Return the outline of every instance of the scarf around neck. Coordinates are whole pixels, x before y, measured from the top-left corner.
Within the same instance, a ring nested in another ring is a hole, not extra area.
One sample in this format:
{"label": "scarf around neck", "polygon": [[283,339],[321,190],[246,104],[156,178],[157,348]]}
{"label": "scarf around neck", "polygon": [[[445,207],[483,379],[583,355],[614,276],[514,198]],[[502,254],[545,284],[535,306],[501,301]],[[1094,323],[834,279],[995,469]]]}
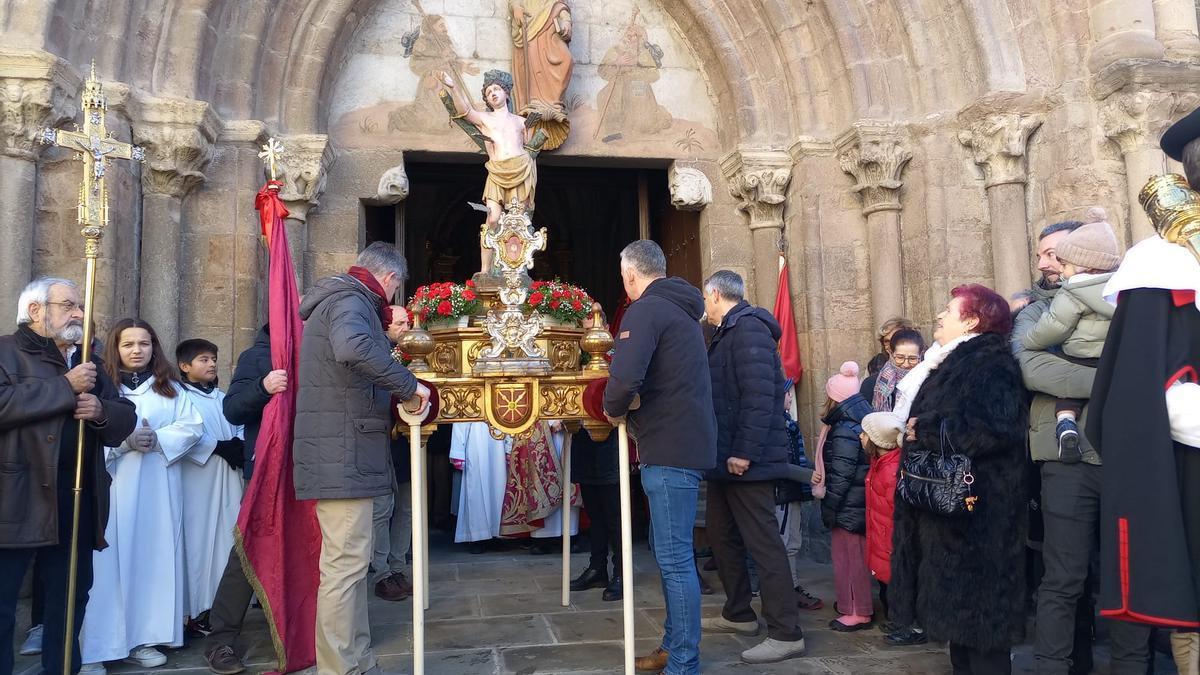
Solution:
{"label": "scarf around neck", "polygon": [[880,412],[890,411],[892,406],[892,396],[897,387],[898,383],[910,373],[913,369],[902,369],[889,359],[879,371],[871,402],[873,410]]}
{"label": "scarf around neck", "polygon": [[372,273],[365,268],[358,266],[352,266],[347,270],[347,275],[362,283],[378,300],[379,315],[385,329],[392,321],[392,311],[385,290]]}
{"label": "scarf around neck", "polygon": [[903,422],[908,420],[912,405],[920,388],[928,376],[960,345],[980,335],[979,333],[968,333],[952,340],[944,345],[936,343],[928,349],[923,360],[908,373],[896,386],[898,393],[896,403],[893,411]]}

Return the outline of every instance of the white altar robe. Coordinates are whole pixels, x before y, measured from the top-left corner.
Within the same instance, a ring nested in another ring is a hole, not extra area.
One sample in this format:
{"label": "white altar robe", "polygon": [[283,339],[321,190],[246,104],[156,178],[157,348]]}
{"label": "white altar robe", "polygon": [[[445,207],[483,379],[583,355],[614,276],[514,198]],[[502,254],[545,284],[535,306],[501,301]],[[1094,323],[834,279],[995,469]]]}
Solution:
{"label": "white altar robe", "polygon": [[204,433],[199,443],[193,446],[181,463],[182,505],[187,597],[186,614],[195,617],[211,608],[234,541],[233,534],[239,512],[244,487],[240,474],[221,458],[213,455],[218,441],[244,437],[243,427],[229,424],[223,413],[221,404],[226,394],[218,388],[209,393],[184,385],[185,394],[195,407],[203,422]]}
{"label": "white altar robe", "polygon": [[449,459],[465,460],[466,464],[462,473],[455,539],[457,543],[486,540],[499,536],[500,525],[507,475],[507,454],[511,449],[511,439],[497,440],[492,437],[487,423],[457,423],[453,425]]}
{"label": "white altar robe", "polygon": [[[545,517],[543,527],[530,533],[531,538],[553,538],[562,536],[562,508],[560,507]],[[562,460],[562,454],[564,438],[564,433],[561,429],[552,433],[550,438],[556,464],[561,474],[566,470]],[[575,506],[570,509],[570,527],[569,531],[572,536],[578,534],[579,518],[579,506]],[[582,503],[577,491],[579,486],[572,486],[574,503]],[[565,480],[571,480],[568,475]]]}
{"label": "white altar robe", "polygon": [[133,648],[143,645],[182,646],[185,590],[182,529],[182,506],[179,462],[200,440],[204,431],[200,416],[189,399],[181,393],[171,400],[152,391],[153,377],[132,391],[122,385],[120,393],[136,405],[138,427],[145,419],[157,434],[158,444],[150,453],[133,450],[123,443],[121,448],[105,448],[105,462],[113,480],[110,492],[110,515],[104,535],[109,547],[93,554],[94,579],[81,628],[81,654],[84,664],[124,659]]}

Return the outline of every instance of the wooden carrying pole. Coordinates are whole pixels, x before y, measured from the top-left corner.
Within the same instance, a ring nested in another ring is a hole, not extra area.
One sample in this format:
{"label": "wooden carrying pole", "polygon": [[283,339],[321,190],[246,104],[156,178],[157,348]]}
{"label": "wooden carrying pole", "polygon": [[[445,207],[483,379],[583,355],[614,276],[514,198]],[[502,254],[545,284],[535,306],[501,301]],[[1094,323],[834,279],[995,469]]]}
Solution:
{"label": "wooden carrying pole", "polygon": [[415,483],[411,491],[413,532],[412,542],[413,548],[412,562],[413,570],[413,629],[412,633],[413,675],[425,675],[424,655],[425,611],[428,607],[428,548],[427,531],[424,525],[426,518],[425,510],[426,502],[424,454],[421,447],[421,426],[427,407],[416,413],[409,413],[402,404],[397,407],[401,418],[409,427],[411,481]]}
{"label": "wooden carrying pole", "polygon": [[635,646],[633,594],[634,582],[633,569],[632,521],[629,445],[626,423],[622,420],[617,427],[618,439],[621,530],[623,601],[624,672],[628,675],[634,675],[634,664]]}
{"label": "wooden carrying pole", "polygon": [[571,544],[570,540],[572,508],[571,503],[573,484],[571,480],[571,446],[572,434],[564,429],[564,435],[562,447],[562,460],[560,464],[562,487],[562,506],[560,511],[562,528],[562,588],[561,605],[567,608],[570,604],[570,582],[571,568],[570,555]]}

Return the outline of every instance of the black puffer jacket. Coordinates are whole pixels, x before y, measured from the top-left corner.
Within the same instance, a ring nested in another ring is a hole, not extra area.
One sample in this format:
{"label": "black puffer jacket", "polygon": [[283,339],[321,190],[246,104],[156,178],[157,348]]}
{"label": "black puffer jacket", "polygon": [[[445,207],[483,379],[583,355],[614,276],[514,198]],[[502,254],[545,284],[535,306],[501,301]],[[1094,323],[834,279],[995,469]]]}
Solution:
{"label": "black puffer jacket", "polygon": [[345,274],[319,280],[306,294],[299,311],[305,321],[298,372],[297,409],[293,450],[296,499],[342,499],[375,497],[391,493],[393,481],[389,432],[392,426],[391,399],[393,395],[405,401],[413,396],[418,384],[415,377],[391,356],[391,348],[380,318],[382,300],[359,281]]}
{"label": "black puffer jacket", "polygon": [[[640,459],[645,464],[708,471],[716,464],[716,427],[713,412],[710,378],[703,368],[707,358],[702,331],[698,322],[704,311],[703,297],[697,289],[678,277],[656,279],[646,288],[641,297],[630,305],[621,322],[604,397],[604,410],[613,417],[628,415],[630,431],[637,440]],[[636,410],[628,410],[636,394],[640,396],[641,406]]]}
{"label": "black puffer jacket", "polygon": [[264,325],[257,335],[255,343],[239,355],[232,380],[222,404],[223,414],[230,423],[244,426],[244,451],[245,463],[243,469],[244,478],[248,480],[252,475],[256,442],[261,426],[263,411],[272,396],[263,387],[263,379],[272,370],[269,329]]}
{"label": "black puffer jacket", "polygon": [[[772,481],[786,476],[788,460],[788,440],[785,419],[782,413],[786,385],[777,346],[782,331],[772,315],[764,309],[752,306],[743,300],[728,311],[711,341],[708,352],[714,413],[717,421],[717,463],[708,475],[709,480]],[[740,476],[729,474],[726,463],[731,456],[750,460],[750,468]]]}
{"label": "black puffer jacket", "polygon": [[822,421],[830,427],[822,452],[825,473],[826,495],[821,501],[823,521],[828,528],[836,527],[858,534],[864,534],[866,529],[866,477],[870,466],[860,440],[862,418],[873,412],[869,403],[858,393],[848,398],[831,411]]}

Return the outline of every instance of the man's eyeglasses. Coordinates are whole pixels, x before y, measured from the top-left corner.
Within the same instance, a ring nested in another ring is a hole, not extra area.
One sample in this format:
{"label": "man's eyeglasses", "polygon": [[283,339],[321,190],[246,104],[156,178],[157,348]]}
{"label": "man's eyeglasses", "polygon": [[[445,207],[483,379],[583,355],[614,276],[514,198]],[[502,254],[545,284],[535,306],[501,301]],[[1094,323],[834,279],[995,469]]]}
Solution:
{"label": "man's eyeglasses", "polygon": [[921,358],[918,356],[911,356],[893,355],[892,359],[895,364],[899,366],[915,366],[920,362]]}
{"label": "man's eyeglasses", "polygon": [[60,307],[64,312],[69,314],[74,312],[76,309],[83,310],[84,306],[71,301],[61,301],[57,302],[46,302],[45,305],[54,305]]}

